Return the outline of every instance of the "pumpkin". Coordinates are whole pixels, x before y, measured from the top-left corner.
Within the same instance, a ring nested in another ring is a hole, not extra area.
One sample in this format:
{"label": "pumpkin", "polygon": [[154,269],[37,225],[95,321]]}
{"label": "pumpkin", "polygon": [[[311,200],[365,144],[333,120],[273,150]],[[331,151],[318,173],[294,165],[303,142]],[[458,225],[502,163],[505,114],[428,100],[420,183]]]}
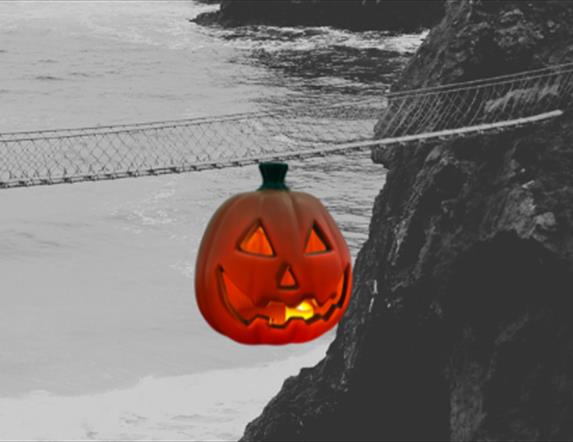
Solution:
{"label": "pumpkin", "polygon": [[280,344],[306,342],[320,336],[338,323],[347,307],[351,291],[351,261],[347,245],[334,220],[318,199],[309,194],[289,190],[284,181],[288,166],[282,163],[261,163],[259,167],[263,177],[263,184],[258,190],[233,196],[218,209],[207,226],[197,256],[195,278],[196,299],[202,315],[215,330],[241,343],[250,344]]}

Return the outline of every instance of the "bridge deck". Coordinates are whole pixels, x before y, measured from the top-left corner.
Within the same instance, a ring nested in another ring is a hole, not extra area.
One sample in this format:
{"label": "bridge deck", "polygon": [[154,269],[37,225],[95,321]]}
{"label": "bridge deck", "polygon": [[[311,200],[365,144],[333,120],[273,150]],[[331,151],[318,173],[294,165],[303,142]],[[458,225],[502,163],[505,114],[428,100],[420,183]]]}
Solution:
{"label": "bridge deck", "polygon": [[[284,160],[336,154],[394,144],[410,144],[499,131],[550,120],[563,114],[573,104],[573,63],[500,77],[388,94],[378,99],[310,108],[289,108],[274,111],[147,123],[82,128],[5,133],[0,135],[0,188],[5,188],[123,178],[202,170],[212,168],[235,167],[267,160]],[[373,140],[372,129],[376,123],[378,138]]]}

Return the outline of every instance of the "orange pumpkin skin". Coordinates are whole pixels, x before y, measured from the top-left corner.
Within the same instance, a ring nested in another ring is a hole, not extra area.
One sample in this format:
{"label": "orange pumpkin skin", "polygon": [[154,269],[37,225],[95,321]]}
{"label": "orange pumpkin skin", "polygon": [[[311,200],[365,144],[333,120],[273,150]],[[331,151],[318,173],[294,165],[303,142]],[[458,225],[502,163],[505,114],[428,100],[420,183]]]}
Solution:
{"label": "orange pumpkin skin", "polygon": [[237,195],[229,199],[216,211],[206,229],[199,250],[196,263],[195,284],[197,302],[202,315],[215,330],[241,343],[250,344],[280,344],[305,342],[320,336],[338,323],[349,303],[352,277],[350,256],[346,243],[335,222],[318,199],[306,193],[266,187],[259,190]]}

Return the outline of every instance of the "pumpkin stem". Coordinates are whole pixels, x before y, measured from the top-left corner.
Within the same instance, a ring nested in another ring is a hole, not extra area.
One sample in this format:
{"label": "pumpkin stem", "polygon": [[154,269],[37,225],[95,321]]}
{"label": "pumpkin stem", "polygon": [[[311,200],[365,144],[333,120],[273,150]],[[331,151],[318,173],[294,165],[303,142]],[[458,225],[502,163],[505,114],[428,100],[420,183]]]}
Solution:
{"label": "pumpkin stem", "polygon": [[259,169],[263,178],[263,183],[258,190],[289,190],[284,181],[288,168],[287,163],[269,162],[264,162],[259,164]]}

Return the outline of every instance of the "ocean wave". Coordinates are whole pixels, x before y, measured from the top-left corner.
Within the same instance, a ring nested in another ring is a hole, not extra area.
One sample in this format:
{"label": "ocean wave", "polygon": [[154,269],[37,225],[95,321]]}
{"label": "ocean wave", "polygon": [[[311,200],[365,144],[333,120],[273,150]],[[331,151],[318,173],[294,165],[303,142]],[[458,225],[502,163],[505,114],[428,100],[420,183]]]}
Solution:
{"label": "ocean wave", "polygon": [[65,81],[65,78],[55,76],[51,75],[38,75],[33,77],[34,80],[45,81]]}
{"label": "ocean wave", "polygon": [[229,29],[213,31],[218,37],[231,43],[235,47],[239,47],[244,50],[264,50],[268,52],[285,51],[307,51],[321,48],[340,47],[363,50],[372,49],[397,52],[407,54],[414,52],[427,35],[427,31],[414,34],[397,34],[386,31],[377,31],[355,32],[327,27],[306,27],[302,28],[267,26],[257,25],[255,26],[246,26]]}
{"label": "ocean wave", "polygon": [[95,76],[94,74],[86,72],[74,71],[69,74],[73,77],[82,78],[91,78]]}
{"label": "ocean wave", "polygon": [[46,59],[40,59],[36,62],[38,63],[45,64],[54,64],[58,63],[58,61],[54,59],[48,58]]}

